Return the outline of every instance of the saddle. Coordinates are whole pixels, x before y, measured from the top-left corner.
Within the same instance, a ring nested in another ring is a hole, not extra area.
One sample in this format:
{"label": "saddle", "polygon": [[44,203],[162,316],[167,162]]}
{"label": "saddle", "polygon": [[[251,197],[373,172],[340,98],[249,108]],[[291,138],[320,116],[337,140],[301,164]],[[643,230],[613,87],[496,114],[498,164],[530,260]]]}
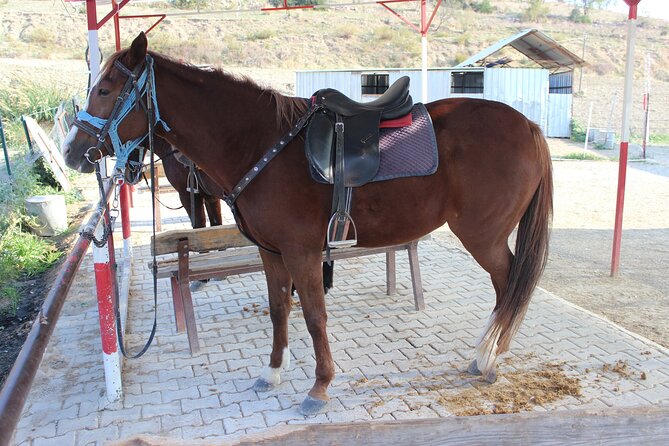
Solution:
{"label": "saddle", "polygon": [[[396,81],[384,94],[374,101],[363,103],[356,102],[335,89],[321,89],[312,96],[312,104],[316,110],[310,121],[306,130],[305,150],[312,176],[316,181],[334,185],[333,202],[333,213],[328,226],[327,248],[354,246],[357,242],[357,233],[350,213],[352,189],[368,183],[375,177],[380,165],[379,127],[402,127],[411,123],[411,111],[413,104],[409,91],[410,77],[404,76]],[[354,230],[353,239],[347,239],[348,231],[351,226]]]}

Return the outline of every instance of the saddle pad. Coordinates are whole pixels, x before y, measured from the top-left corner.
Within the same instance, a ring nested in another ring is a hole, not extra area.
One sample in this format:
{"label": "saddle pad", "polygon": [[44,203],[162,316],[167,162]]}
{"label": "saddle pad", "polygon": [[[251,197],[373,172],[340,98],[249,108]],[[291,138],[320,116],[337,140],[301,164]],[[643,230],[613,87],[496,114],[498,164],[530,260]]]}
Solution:
{"label": "saddle pad", "polygon": [[412,109],[412,125],[400,128],[380,129],[380,164],[379,169],[372,182],[381,181],[405,177],[430,175],[436,172],[438,165],[438,153],[436,140],[430,116],[422,103],[416,103]]}

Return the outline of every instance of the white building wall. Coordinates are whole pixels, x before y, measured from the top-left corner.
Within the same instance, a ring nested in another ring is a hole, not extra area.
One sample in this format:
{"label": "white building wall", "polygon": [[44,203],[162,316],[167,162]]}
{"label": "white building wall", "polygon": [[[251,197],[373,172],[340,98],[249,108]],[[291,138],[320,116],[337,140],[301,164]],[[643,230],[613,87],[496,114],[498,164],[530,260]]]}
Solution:
{"label": "white building wall", "polygon": [[545,133],[548,137],[571,137],[571,126],[572,94],[548,94],[548,127]]}
{"label": "white building wall", "polygon": [[501,102],[509,105],[520,112],[540,126],[544,132],[546,131],[548,115],[548,95],[549,83],[548,78],[549,70],[528,68],[524,69],[493,68],[485,70],[484,79],[484,98]]}
{"label": "white building wall", "polygon": [[[529,68],[484,68],[484,94],[450,94],[451,82],[451,71],[461,70],[434,69],[428,71],[428,100],[433,101],[450,97],[473,97],[499,101],[508,104],[539,125],[548,137],[566,137],[570,135],[569,124],[571,120],[571,94],[549,95],[549,72],[543,69]],[[369,73],[387,73],[391,84],[400,77],[405,75],[411,78],[410,89],[415,102],[421,101],[421,70],[373,69],[372,70],[338,71],[305,71],[296,73],[296,97],[309,97],[316,91],[322,88],[333,88],[339,90],[355,100],[364,102],[375,99],[376,96],[361,96],[361,75]]]}

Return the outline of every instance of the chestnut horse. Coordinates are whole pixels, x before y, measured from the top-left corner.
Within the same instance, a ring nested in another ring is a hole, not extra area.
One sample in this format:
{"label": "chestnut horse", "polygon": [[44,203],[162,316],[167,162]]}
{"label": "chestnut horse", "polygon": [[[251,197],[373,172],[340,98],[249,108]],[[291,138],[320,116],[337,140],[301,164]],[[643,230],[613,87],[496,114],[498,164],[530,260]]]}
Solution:
{"label": "chestnut horse", "polygon": [[[496,293],[496,305],[480,338],[469,371],[483,374],[488,381],[494,381],[497,355],[506,351],[525,314],[532,294],[546,262],[552,212],[552,169],[547,144],[538,126],[506,104],[458,97],[425,104],[436,133],[439,161],[435,174],[369,183],[356,189],[352,212],[357,228],[359,247],[387,246],[412,241],[447,223],[481,267],[489,273]],[[115,54],[90,92],[87,108],[79,120],[97,120],[99,127],[110,120],[117,124],[117,138],[126,143],[141,138],[156,124],[155,132],[180,149],[229,194],[247,173],[306,112],[310,104],[302,98],[288,97],[217,70],[205,71],[147,50],[147,38],[141,33],[129,48]],[[268,390],[281,382],[281,372],[289,365],[288,324],[291,282],[296,286],[316,356],[315,383],[301,405],[302,414],[315,414],[326,405],[334,368],[326,329],[327,317],[320,267],[332,202],[333,187],[315,182],[311,177],[301,132],[250,182],[236,201],[238,221],[259,245],[266,275],[273,332],[273,344],[268,366],[256,382],[255,390]],[[94,131],[73,127],[63,146],[67,166],[85,173],[94,170],[89,161],[114,149]],[[156,85],[145,94],[150,114],[135,106],[119,124],[114,105],[130,75],[147,72]],[[509,247],[509,237],[518,225],[514,254]]]}

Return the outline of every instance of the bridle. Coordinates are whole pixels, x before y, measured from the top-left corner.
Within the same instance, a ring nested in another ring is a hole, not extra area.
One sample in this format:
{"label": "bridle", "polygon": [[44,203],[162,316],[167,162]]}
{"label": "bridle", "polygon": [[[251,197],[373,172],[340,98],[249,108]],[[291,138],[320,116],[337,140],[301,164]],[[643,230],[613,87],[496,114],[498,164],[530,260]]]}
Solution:
{"label": "bridle", "polygon": [[[90,239],[98,247],[105,246],[108,238],[111,234],[114,217],[107,203],[99,162],[103,155],[102,148],[106,147],[109,155],[117,157],[112,177],[117,195],[120,186],[127,180],[126,165],[130,164],[132,172],[141,172],[142,163],[145,153],[142,147],[138,161],[129,160],[129,156],[147,137],[151,159],[150,170],[153,184],[155,184],[154,157],[154,128],[159,122],[166,131],[170,131],[169,126],[160,118],[155,89],[154,60],[147,54],[144,63],[138,65],[131,71],[117,59],[113,66],[128,77],[108,118],[94,117],[84,110],[77,112],[74,125],[97,140],[97,145],[89,148],[84,155],[88,162],[94,164],[101,198],[100,202],[110,217],[105,219],[105,225],[102,240],[97,240],[93,234],[82,232],[82,236]],[[138,138],[122,143],[118,134],[118,127],[134,107],[137,111],[141,105],[147,117],[148,127],[146,134]],[[157,326],[157,264],[154,253],[153,266],[154,306],[154,317],[153,326],[147,342],[138,354],[130,356],[125,351],[118,300],[115,299],[115,314],[119,349],[124,356],[130,358],[139,358],[147,351],[155,335]],[[152,210],[155,217],[155,200],[152,200]],[[91,154],[97,153],[99,158],[91,160]],[[152,230],[155,239],[155,222]],[[139,174],[133,173],[139,181]],[[114,280],[115,286],[119,285]],[[115,203],[118,201],[115,195]]]}
{"label": "bridle", "polygon": [[[84,132],[97,139],[96,146],[91,146],[84,155],[88,162],[93,163],[102,158],[104,146],[110,156],[115,156],[116,160],[114,176],[119,176],[128,163],[133,170],[140,170],[144,153],[140,154],[139,161],[129,160],[129,156],[132,151],[138,148],[145,138],[150,137],[155,126],[160,123],[166,131],[170,131],[169,126],[160,118],[155,89],[154,59],[147,54],[144,63],[139,64],[131,71],[117,59],[114,63],[114,67],[128,77],[120,93],[108,118],[95,117],[84,110],[78,112],[73,124]],[[147,134],[135,139],[122,143],[118,133],[118,128],[133,108],[138,109],[141,107],[149,118]],[[149,116],[151,111],[153,111],[153,117]],[[98,154],[98,158],[91,157]]]}

